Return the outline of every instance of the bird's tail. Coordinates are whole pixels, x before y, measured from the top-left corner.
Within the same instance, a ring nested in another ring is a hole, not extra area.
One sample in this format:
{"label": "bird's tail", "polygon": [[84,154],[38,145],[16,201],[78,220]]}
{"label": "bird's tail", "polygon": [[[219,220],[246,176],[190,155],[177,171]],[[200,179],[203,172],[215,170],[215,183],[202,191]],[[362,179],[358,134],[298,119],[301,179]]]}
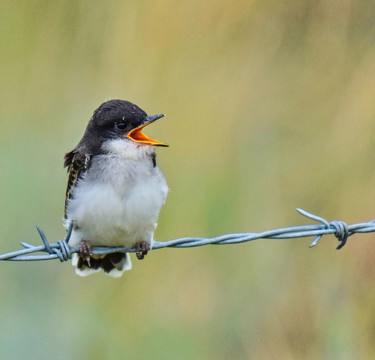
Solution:
{"label": "bird's tail", "polygon": [[116,252],[111,254],[103,255],[99,258],[95,256],[90,258],[90,263],[80,257],[76,254],[73,254],[72,264],[76,267],[76,273],[81,276],[87,276],[100,270],[103,270],[105,274],[114,277],[120,277],[125,270],[130,270],[132,266],[130,257],[129,253],[120,252]]}

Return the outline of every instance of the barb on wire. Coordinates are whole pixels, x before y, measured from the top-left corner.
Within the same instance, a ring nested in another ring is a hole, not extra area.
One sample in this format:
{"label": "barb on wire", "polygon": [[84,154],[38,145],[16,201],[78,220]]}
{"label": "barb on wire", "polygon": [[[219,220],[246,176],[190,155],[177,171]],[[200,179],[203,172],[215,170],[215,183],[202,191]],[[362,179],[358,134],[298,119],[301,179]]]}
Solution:
{"label": "barb on wire", "polygon": [[[333,221],[329,222],[321,217],[314,215],[304,210],[297,208],[297,211],[302,215],[312,220],[319,222],[321,224],[296,226],[292,227],[271,230],[258,233],[241,233],[227,234],[212,238],[188,237],[160,242],[155,242],[153,246],[153,250],[165,248],[183,248],[194,247],[212,244],[213,245],[221,245],[236,244],[261,239],[288,239],[308,237],[314,236],[314,240],[310,243],[310,247],[315,246],[322,236],[332,234],[338,239],[339,243],[336,249],[340,249],[346,244],[348,237],[356,233],[366,233],[375,232],[375,220],[367,222],[349,225],[342,221]],[[64,240],[60,240],[55,244],[49,244],[45,235],[41,229],[37,227],[40,236],[44,244],[36,247],[25,242],[20,242],[24,249],[4,254],[0,254],[0,260],[17,261],[34,261],[58,259],[62,262],[70,259],[73,253],[78,253],[80,248],[68,246],[68,244],[73,228],[72,224],[68,230]],[[122,247],[112,247],[92,246],[92,254],[102,255],[126,250]],[[135,249],[127,249],[126,252],[135,252]],[[46,254],[30,255],[37,252],[41,252]]]}

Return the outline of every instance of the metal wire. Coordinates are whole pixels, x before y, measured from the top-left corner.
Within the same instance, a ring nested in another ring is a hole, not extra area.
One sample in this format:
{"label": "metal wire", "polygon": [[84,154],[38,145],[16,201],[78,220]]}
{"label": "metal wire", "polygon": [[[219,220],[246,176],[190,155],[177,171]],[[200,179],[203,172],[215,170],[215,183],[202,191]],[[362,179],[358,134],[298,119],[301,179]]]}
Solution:
{"label": "metal wire", "polygon": [[[344,222],[335,220],[330,222],[318,216],[312,214],[304,210],[297,208],[297,211],[302,215],[321,224],[296,226],[292,227],[271,230],[258,233],[241,233],[227,234],[212,238],[188,237],[160,242],[155,242],[152,249],[155,250],[165,248],[183,248],[194,247],[212,244],[213,245],[223,245],[236,244],[261,239],[290,239],[314,236],[314,240],[310,243],[310,247],[315,246],[322,236],[332,234],[338,239],[339,243],[336,249],[341,249],[346,243],[348,238],[352,235],[358,233],[366,233],[375,232],[375,220],[363,223],[348,225]],[[45,235],[41,229],[37,227],[40,236],[44,244],[37,247],[24,242],[20,242],[24,249],[4,254],[0,254],[0,260],[15,261],[36,261],[58,259],[62,262],[70,259],[73,253],[79,253],[79,247],[70,247],[68,243],[72,232],[73,226],[71,225],[64,240],[60,240],[55,244],[49,244]],[[91,248],[93,254],[102,255],[117,252],[125,251],[124,247],[107,247],[95,246]],[[47,254],[29,255],[37,252],[43,252]],[[127,249],[126,252],[135,252],[135,249]]]}

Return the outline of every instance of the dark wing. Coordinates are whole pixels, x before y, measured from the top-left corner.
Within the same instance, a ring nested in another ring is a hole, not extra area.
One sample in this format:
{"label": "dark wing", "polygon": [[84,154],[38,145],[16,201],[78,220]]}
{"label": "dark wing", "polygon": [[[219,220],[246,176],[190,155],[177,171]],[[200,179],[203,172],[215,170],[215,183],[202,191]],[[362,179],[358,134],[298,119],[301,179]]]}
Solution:
{"label": "dark wing", "polygon": [[66,213],[68,200],[72,198],[73,190],[77,182],[83,175],[86,172],[90,165],[91,156],[89,154],[85,154],[80,152],[76,149],[75,149],[68,153],[64,155],[64,167],[67,167],[69,174],[68,183],[66,192],[65,205],[65,209],[64,214],[66,219]]}

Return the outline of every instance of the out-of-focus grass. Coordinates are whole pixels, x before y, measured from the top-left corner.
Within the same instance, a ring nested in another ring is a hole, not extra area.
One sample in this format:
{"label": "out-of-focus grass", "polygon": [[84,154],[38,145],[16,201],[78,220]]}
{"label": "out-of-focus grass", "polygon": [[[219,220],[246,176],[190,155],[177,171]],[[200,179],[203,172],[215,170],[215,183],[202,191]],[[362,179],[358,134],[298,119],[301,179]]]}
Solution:
{"label": "out-of-focus grass", "polygon": [[[211,236],[229,232],[256,231],[306,222],[293,211],[297,206],[331,219],[343,219],[350,223],[373,219],[374,182],[375,88],[375,6],[372,2],[298,1],[195,1],[173,2],[169,0],[128,2],[54,1],[2,1],[0,5],[0,78],[1,170],[0,237],[1,252],[16,249],[18,241],[40,242],[33,224],[40,225],[52,241],[65,235],[61,224],[66,178],[62,165],[62,154],[76,145],[93,110],[107,98],[123,98],[134,102],[150,113],[166,112],[167,117],[149,130],[150,135],[169,143],[171,148],[158,150],[158,162],[166,175],[171,190],[159,220],[158,241],[184,236]],[[346,248],[336,253],[334,239],[325,239],[312,251],[303,240],[266,241],[226,247],[155,251],[118,280],[99,275],[83,279],[76,277],[70,264],[51,263],[1,263],[0,328],[0,358],[161,359],[259,359],[374,358],[375,294],[374,240],[371,234],[351,238]]]}

